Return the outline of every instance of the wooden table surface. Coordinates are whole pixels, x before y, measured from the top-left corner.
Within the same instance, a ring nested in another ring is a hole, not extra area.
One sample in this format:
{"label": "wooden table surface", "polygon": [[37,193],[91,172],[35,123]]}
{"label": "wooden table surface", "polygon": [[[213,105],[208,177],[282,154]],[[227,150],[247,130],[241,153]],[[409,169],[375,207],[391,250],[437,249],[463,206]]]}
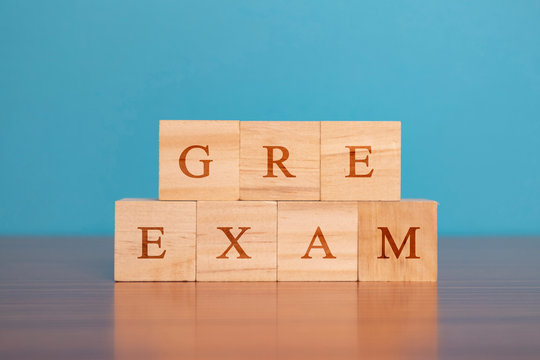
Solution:
{"label": "wooden table surface", "polygon": [[439,284],[406,283],[113,283],[113,238],[88,237],[1,237],[0,242],[0,359],[169,359],[303,359],[403,358],[496,359],[540,359],[540,238],[527,237],[487,238],[439,238]]}

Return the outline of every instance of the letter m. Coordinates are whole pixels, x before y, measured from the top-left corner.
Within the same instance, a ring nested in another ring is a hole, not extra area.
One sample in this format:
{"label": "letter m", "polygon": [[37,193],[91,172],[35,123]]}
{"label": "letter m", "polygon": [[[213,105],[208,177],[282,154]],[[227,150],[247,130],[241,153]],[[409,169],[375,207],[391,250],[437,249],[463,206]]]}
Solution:
{"label": "letter m", "polygon": [[390,246],[396,258],[399,258],[408,240],[409,240],[409,256],[406,257],[406,259],[417,259],[421,258],[416,255],[416,230],[421,229],[418,227],[410,227],[404,239],[399,248],[397,246],[388,228],[386,227],[378,227],[382,234],[382,255],[377,258],[380,259],[389,259],[385,252],[385,239],[387,239]]}

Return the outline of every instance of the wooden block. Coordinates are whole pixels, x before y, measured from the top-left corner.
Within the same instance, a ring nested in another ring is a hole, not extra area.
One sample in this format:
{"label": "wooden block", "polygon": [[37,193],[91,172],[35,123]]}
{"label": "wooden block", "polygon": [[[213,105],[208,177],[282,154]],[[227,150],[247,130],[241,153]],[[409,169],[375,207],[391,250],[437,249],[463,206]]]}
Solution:
{"label": "wooden block", "polygon": [[268,201],[199,201],[197,205],[197,281],[276,281],[276,245],[277,207],[276,202]]}
{"label": "wooden block", "polygon": [[159,200],[239,200],[239,121],[163,120],[160,122],[159,157]]}
{"label": "wooden block", "polygon": [[323,121],[321,125],[321,200],[400,200],[401,144],[401,122],[369,122]]}
{"label": "wooden block", "polygon": [[195,281],[196,220],[196,203],[184,201],[163,201],[139,199],[126,199],[115,202],[115,281]]}
{"label": "wooden block", "polygon": [[356,202],[278,202],[278,281],[357,281],[357,226],[358,208]]}
{"label": "wooden block", "polygon": [[320,200],[320,122],[315,122],[257,121],[246,121],[240,123],[240,199],[245,200]]}
{"label": "wooden block", "polygon": [[359,281],[437,281],[437,203],[429,200],[405,200],[397,202],[358,202],[358,210],[359,243],[358,247],[359,265]]}

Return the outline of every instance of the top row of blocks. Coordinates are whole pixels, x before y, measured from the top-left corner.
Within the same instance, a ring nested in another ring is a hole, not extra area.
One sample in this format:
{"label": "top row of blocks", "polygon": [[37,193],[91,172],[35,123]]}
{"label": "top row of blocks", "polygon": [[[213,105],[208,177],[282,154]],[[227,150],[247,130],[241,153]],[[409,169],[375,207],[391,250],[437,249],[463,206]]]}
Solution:
{"label": "top row of blocks", "polygon": [[159,145],[159,200],[380,200],[391,201],[400,199],[401,165],[401,122],[324,121],[320,122],[177,120],[161,120],[160,124]]}

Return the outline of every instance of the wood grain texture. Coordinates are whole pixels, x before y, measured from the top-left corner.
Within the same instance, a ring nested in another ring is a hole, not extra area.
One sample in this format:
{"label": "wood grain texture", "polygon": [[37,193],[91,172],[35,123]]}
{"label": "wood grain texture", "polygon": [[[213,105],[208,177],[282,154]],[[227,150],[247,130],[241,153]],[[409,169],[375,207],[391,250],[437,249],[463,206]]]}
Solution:
{"label": "wood grain texture", "polygon": [[[367,359],[446,359],[537,360],[540,352],[540,269],[539,264],[540,236],[440,237],[439,282],[302,282],[272,282],[224,283],[202,282],[126,283],[113,281],[113,237],[56,236],[0,236],[0,359],[145,359],[206,359],[212,357],[222,359],[358,359],[359,355]],[[246,326],[257,331],[246,338]]]}
{"label": "wood grain texture", "polygon": [[[356,202],[278,202],[278,281],[357,281],[357,229],[358,208]],[[328,248],[312,248],[306,258],[306,254],[312,242],[316,246],[324,246],[320,236],[314,237],[319,227]],[[334,258],[329,257],[326,249],[329,249],[331,254]]]}
{"label": "wood grain texture", "polygon": [[[320,122],[256,121],[242,121],[240,125],[240,196],[241,200],[320,200]],[[282,164],[288,172],[282,171],[278,165],[274,163],[272,173],[268,173],[268,164],[269,152],[272,152],[272,160],[280,160],[284,155],[284,149],[267,147],[284,147],[288,153],[288,157]]]}
{"label": "wood grain texture", "polygon": [[[322,121],[321,126],[321,200],[400,200],[401,171],[401,122],[364,122],[342,121]],[[350,173],[350,155],[351,149],[346,146],[369,146],[371,149],[355,149],[355,160],[361,160],[355,163],[355,173]],[[352,175],[366,175],[363,177],[349,177]],[[367,163],[361,161],[367,157]],[[373,173],[369,176],[372,169]]]}
{"label": "wood grain texture", "polygon": [[[196,203],[184,201],[165,201],[134,199],[124,199],[115,202],[115,247],[114,251],[115,259],[115,281],[195,281],[196,219]],[[148,240],[146,258],[144,254],[144,247],[143,240],[145,231]],[[152,243],[160,239],[160,244]],[[162,258],[155,257],[163,254]]]}
{"label": "wood grain texture", "polygon": [[[268,201],[200,201],[197,205],[197,281],[276,281],[276,254],[277,240],[276,236],[277,218],[277,207],[276,202]],[[227,232],[232,237],[237,239],[238,248],[232,245],[233,241],[227,236]],[[242,227],[246,231],[239,237],[242,232]]]}
{"label": "wood grain texture", "polygon": [[[359,265],[358,269],[360,281],[437,281],[437,203],[429,200],[405,200],[397,202],[358,202],[358,249]],[[384,236],[385,253],[383,258],[383,233],[389,233],[393,240],[397,250],[402,250],[398,257],[390,245],[389,235]],[[412,254],[411,245],[413,235],[415,240],[415,254]],[[408,233],[410,234],[405,244],[402,244]],[[419,228],[412,232],[410,228]]]}
{"label": "wood grain texture", "polygon": [[[161,120],[160,124],[159,147],[159,200],[239,200],[239,121],[187,120]],[[192,175],[205,177],[190,177],[181,168],[179,162],[183,152],[189,147],[196,145],[206,148],[194,148],[185,152],[185,170]],[[205,165],[209,167],[205,173]],[[212,161],[208,163],[204,163],[208,160]]]}

